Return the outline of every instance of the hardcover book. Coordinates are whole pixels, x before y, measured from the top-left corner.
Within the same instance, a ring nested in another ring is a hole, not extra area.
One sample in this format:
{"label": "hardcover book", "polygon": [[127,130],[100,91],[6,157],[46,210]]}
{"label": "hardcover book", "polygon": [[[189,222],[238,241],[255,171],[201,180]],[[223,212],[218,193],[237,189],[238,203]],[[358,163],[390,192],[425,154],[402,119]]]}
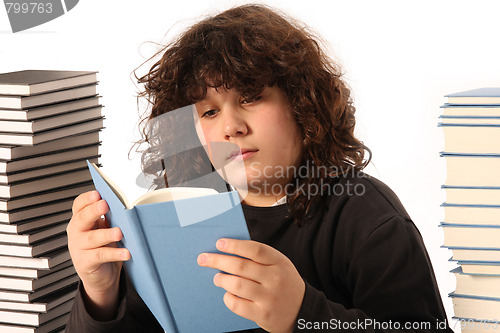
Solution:
{"label": "hardcover book", "polygon": [[70,259],[70,255],[67,247],[62,248],[46,254],[44,256],[35,258],[6,256],[0,255],[0,266],[8,267],[27,268],[45,269],[49,269]]}
{"label": "hardcover book", "polygon": [[443,152],[439,155],[445,157],[447,166],[447,176],[445,185],[450,186],[470,186],[479,187],[483,186],[492,187],[500,187],[500,154],[488,153],[490,154],[467,154]]}
{"label": "hardcover book", "polygon": [[498,241],[500,237],[500,226],[488,225],[474,225],[456,224],[442,223],[439,225],[443,228],[444,236],[444,246],[447,247],[477,248],[492,249],[498,249],[500,245]]}
{"label": "hardcover book", "polygon": [[16,133],[0,132],[0,143],[8,145],[35,145],[44,142],[53,140],[80,133],[85,133],[101,129],[103,128],[103,117],[99,118],[91,119],[78,123],[55,128],[37,133]]}
{"label": "hardcover book", "polygon": [[[52,165],[48,167],[40,168],[33,169],[25,171],[26,170],[20,170],[16,172],[6,173],[0,173],[0,185],[10,184],[35,180],[41,177],[59,174],[65,172],[75,171],[79,169],[86,168],[86,160],[90,159],[81,159],[83,160],[77,160],[62,164]],[[90,160],[95,163],[97,163],[97,158],[91,159]]]}
{"label": "hardcover book", "polygon": [[6,223],[10,224],[17,223],[21,223],[32,220],[36,218],[41,218],[52,215],[55,212],[70,210],[72,207],[73,201],[75,197],[71,197],[63,199],[50,202],[46,202],[38,205],[34,205],[23,208],[17,210],[5,211],[0,211],[0,223]]}
{"label": "hardcover book", "polygon": [[15,234],[30,232],[37,229],[69,221],[72,216],[72,211],[69,209],[65,211],[60,211],[47,215],[19,222],[15,222],[11,224],[4,223],[0,223],[0,232],[4,233]]}
{"label": "hardcover book", "polygon": [[99,144],[96,144],[66,149],[58,151],[55,151],[41,155],[31,156],[13,160],[0,160],[0,174],[7,174],[19,172],[26,172],[44,167],[50,167],[61,164],[74,162],[79,160],[95,158],[98,156],[99,148]]}
{"label": "hardcover book", "polygon": [[463,273],[461,268],[457,267],[451,271],[455,276],[457,283],[455,294],[475,296],[492,297],[500,297],[500,276],[472,275]]}
{"label": "hardcover book", "polygon": [[78,283],[79,279],[78,275],[74,274],[66,278],[64,278],[56,282],[50,284],[37,290],[32,292],[20,291],[16,291],[0,290],[0,300],[5,301],[32,302],[48,296],[71,285]]}
{"label": "hardcover book", "polygon": [[[479,275],[500,276],[500,261],[482,261],[472,260],[468,261],[468,260],[457,261],[457,263],[461,266],[463,274]],[[450,259],[451,262],[456,260]]]}
{"label": "hardcover book", "polygon": [[43,241],[35,244],[24,245],[10,244],[6,244],[0,243],[0,255],[14,256],[19,257],[33,258],[41,255],[55,250],[67,246],[67,236],[64,234]]}
{"label": "hardcover book", "polygon": [[463,204],[459,204],[443,203],[442,205],[445,211],[445,216],[444,223],[467,225],[485,225],[500,226],[500,206],[496,205],[485,205]]}
{"label": "hardcover book", "polygon": [[66,172],[54,175],[45,176],[38,179],[27,182],[21,182],[9,185],[0,185],[0,197],[5,198],[12,198],[39,192],[47,190],[66,186],[90,180],[90,176],[87,169],[82,169],[74,171]]}
{"label": "hardcover book", "polygon": [[81,98],[86,97],[94,96],[97,94],[96,89],[96,83],[91,85],[77,87],[69,89],[46,93],[46,94],[26,96],[14,96],[0,95],[0,108],[17,109],[21,110],[26,108],[30,108],[45,105]]}
{"label": "hardcover book", "polygon": [[500,117],[500,105],[463,105],[445,104],[441,107],[443,110],[443,115],[453,117],[473,116],[480,117]]}
{"label": "hardcover book", "polygon": [[110,208],[107,216],[112,227],[119,226],[124,236],[121,244],[131,252],[131,259],[124,263],[128,273],[138,293],[162,326],[168,332],[200,332],[204,331],[217,332],[234,331],[258,327],[255,323],[239,316],[230,311],[223,302],[224,290],[215,286],[212,281],[217,270],[200,267],[197,263],[197,256],[204,252],[218,252],[215,246],[217,239],[224,237],[242,239],[250,239],[237,191],[218,193],[212,189],[188,188],[169,188],[153,191],[140,198],[133,205],[129,204],[124,195],[96,166],[88,164],[97,190]]}
{"label": "hardcover book", "polygon": [[72,266],[72,260],[68,260],[56,266],[55,266],[49,270],[43,270],[30,268],[26,268],[4,267],[0,266],[0,276],[8,276],[13,277],[26,278],[37,279],[67,267]]}
{"label": "hardcover book", "polygon": [[443,124],[466,125],[500,125],[500,116],[468,116],[470,115],[465,116],[445,115],[440,115],[439,118]]}
{"label": "hardcover book", "polygon": [[461,318],[473,319],[487,321],[496,321],[500,312],[500,298],[494,297],[487,297],[464,295],[452,293],[448,295],[452,298],[455,310],[455,316]]}
{"label": "hardcover book", "polygon": [[9,95],[16,95],[27,96],[65,89],[77,86],[85,85],[96,82],[97,80],[95,71],[74,71],[52,70],[25,70],[21,71],[0,74],[0,94]]}
{"label": "hardcover book", "polygon": [[456,118],[453,123],[448,119],[442,119],[443,122],[437,125],[443,129],[445,142],[445,152],[450,153],[466,153],[488,154],[492,153],[500,154],[500,118],[494,118],[499,121],[495,123],[492,118],[488,120],[482,119],[482,123],[474,123],[469,119],[465,119],[463,123],[458,123]]}
{"label": "hardcover book", "polygon": [[69,267],[53,272],[40,278],[32,279],[28,279],[8,277],[0,277],[0,281],[2,286],[2,290],[8,290],[31,291],[35,291],[45,286],[47,286],[55,282],[59,281],[72,275],[77,274],[73,266],[69,266]]}
{"label": "hardcover book", "polygon": [[447,95],[444,97],[448,97],[448,104],[473,105],[480,105],[484,104],[489,105],[496,105],[500,104],[500,87],[489,87],[483,88],[475,89]]}
{"label": "hardcover book", "polygon": [[72,300],[69,300],[55,307],[46,313],[40,313],[20,312],[0,310],[0,321],[4,323],[19,324],[29,326],[39,326],[49,321],[69,312],[73,304]]}
{"label": "hardcover book", "polygon": [[27,133],[36,133],[49,130],[55,128],[78,123],[91,119],[96,119],[101,117],[101,106],[97,106],[97,107],[78,110],[57,115],[50,116],[29,121],[0,120],[0,132]]}
{"label": "hardcover book", "polygon": [[480,248],[470,249],[462,247],[449,247],[452,251],[453,254],[452,259],[458,261],[485,261],[490,262],[495,261],[500,262],[500,248],[496,249],[490,249]]}
{"label": "hardcover book", "polygon": [[486,186],[454,186],[442,185],[442,187],[446,193],[446,202],[456,204],[463,204],[486,205],[495,205],[500,206],[500,187]]}
{"label": "hardcover book", "polygon": [[74,149],[100,143],[99,138],[99,130],[91,132],[85,133],[78,135],[73,135],[42,143],[35,146],[16,146],[0,144],[0,160],[12,160],[42,155],[56,151],[60,151],[68,149]]}
{"label": "hardcover book", "polygon": [[87,97],[63,102],[55,103],[43,106],[30,108],[22,110],[0,108],[0,119],[7,120],[30,121],[40,118],[62,114],[73,111],[78,110],[95,107],[99,106],[99,96],[95,95],[96,96]]}
{"label": "hardcover book", "polygon": [[59,331],[53,331],[62,328],[68,321],[69,314],[65,314],[36,327],[30,326],[22,326],[6,324],[0,324],[0,331],[6,333],[47,333],[52,332],[63,333],[65,330]]}
{"label": "hardcover book", "polygon": [[17,302],[9,301],[0,301],[0,309],[7,310],[17,311],[34,312],[47,312],[59,305],[73,299],[76,293],[77,284],[73,284],[59,291],[48,296],[42,298],[32,303]]}
{"label": "hardcover book", "polygon": [[9,200],[0,198],[0,211],[7,212],[23,208],[27,208],[33,205],[37,205],[52,201],[75,197],[80,194],[94,189],[92,181],[87,182],[83,182],[61,188],[40,192],[30,195],[23,196]]}

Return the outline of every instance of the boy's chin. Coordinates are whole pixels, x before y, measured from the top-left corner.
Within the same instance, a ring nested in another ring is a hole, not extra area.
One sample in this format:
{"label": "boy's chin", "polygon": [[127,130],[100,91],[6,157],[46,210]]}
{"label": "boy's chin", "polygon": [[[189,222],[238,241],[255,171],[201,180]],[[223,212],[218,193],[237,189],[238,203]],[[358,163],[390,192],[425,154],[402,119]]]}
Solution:
{"label": "boy's chin", "polygon": [[226,182],[240,192],[247,192],[248,190],[248,183],[247,178],[245,174],[241,175],[242,174],[236,175],[226,174],[224,178]]}

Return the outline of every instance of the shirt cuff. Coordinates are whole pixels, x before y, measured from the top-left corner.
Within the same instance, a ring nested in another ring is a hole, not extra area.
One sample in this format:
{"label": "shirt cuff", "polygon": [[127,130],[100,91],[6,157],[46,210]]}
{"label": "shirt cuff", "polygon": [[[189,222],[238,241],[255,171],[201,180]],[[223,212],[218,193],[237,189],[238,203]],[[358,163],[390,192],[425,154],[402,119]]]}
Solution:
{"label": "shirt cuff", "polygon": [[86,307],[84,300],[84,290],[82,282],[80,280],[74,306],[72,311],[77,311],[81,320],[85,323],[83,327],[89,328],[89,331],[97,333],[107,333],[115,331],[118,331],[125,316],[127,299],[126,296],[126,285],[124,272],[122,271],[120,275],[119,305],[116,314],[115,318],[108,321],[101,321],[97,320],[90,315]]}

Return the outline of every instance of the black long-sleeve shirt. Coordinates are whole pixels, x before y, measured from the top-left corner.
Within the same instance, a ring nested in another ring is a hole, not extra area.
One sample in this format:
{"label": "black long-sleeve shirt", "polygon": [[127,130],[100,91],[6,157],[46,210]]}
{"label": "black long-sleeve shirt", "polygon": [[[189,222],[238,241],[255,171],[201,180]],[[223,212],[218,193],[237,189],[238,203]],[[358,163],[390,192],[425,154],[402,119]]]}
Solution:
{"label": "black long-sleeve shirt", "polygon": [[[340,178],[323,189],[325,196],[322,204],[318,205],[312,217],[300,229],[289,219],[287,205],[272,207],[255,207],[242,205],[251,239],[270,245],[284,254],[291,260],[306,283],[305,295],[297,320],[296,331],[398,332],[453,332],[446,323],[446,317],[430,260],[419,232],[395,194],[384,184],[375,178],[362,173]],[[82,297],[81,285],[65,332],[163,332],[159,324],[135,291],[126,274],[122,274],[120,289],[120,303],[116,318],[108,322],[95,321],[87,312]]]}

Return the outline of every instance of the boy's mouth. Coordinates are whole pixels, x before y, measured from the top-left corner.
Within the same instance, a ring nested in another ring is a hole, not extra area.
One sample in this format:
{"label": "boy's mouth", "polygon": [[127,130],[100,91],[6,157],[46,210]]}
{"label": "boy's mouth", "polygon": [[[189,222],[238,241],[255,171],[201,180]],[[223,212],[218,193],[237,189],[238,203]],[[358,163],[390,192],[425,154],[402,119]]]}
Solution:
{"label": "boy's mouth", "polygon": [[258,153],[258,149],[254,149],[242,148],[232,152],[228,157],[227,160],[228,162],[236,159],[240,159],[245,160],[249,158],[255,154],[257,151]]}

